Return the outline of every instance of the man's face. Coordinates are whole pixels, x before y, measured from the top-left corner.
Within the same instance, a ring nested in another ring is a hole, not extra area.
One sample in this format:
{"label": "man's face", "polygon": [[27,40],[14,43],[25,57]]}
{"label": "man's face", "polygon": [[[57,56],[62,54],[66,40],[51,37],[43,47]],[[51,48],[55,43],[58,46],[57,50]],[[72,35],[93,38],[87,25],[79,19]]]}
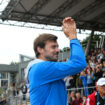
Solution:
{"label": "man's face", "polygon": [[97,88],[100,94],[100,95],[105,97],[105,85],[101,86],[97,86],[99,87]]}
{"label": "man's face", "polygon": [[44,47],[43,52],[42,54],[45,59],[45,60],[50,61],[57,61],[58,59],[58,52],[59,54],[58,43],[57,42],[49,41],[47,41],[45,45],[45,49]]}

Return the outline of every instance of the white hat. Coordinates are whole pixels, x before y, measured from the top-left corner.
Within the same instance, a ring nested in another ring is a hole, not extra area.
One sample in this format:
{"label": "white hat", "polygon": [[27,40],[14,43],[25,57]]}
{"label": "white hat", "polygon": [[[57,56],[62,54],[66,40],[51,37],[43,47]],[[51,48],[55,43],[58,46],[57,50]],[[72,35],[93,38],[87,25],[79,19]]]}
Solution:
{"label": "white hat", "polygon": [[97,82],[97,86],[101,86],[105,85],[105,78],[100,78]]}

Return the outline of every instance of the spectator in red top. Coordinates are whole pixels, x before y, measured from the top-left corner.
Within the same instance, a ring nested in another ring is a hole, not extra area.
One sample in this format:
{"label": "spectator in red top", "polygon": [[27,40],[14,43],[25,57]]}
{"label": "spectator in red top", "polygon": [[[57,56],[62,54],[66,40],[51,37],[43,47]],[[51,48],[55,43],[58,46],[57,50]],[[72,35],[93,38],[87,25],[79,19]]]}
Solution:
{"label": "spectator in red top", "polygon": [[88,74],[88,72],[92,71],[92,68],[91,68],[89,63],[87,63],[87,66],[85,70],[85,73]]}
{"label": "spectator in red top", "polygon": [[101,78],[97,81],[96,85],[97,83],[96,87],[97,91],[93,92],[90,96],[89,94],[86,104],[87,105],[105,105],[105,78]]}

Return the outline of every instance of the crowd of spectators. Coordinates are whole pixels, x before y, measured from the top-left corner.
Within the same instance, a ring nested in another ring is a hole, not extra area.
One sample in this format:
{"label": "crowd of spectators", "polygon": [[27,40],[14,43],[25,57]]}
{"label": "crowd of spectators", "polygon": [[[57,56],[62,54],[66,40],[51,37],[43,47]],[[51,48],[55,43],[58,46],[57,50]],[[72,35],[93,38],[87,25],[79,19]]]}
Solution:
{"label": "crowd of spectators", "polygon": [[[96,88],[95,89],[96,82],[97,80],[102,77],[105,77],[105,51],[102,47],[102,49],[99,49],[91,50],[90,54],[86,57],[87,65],[87,67],[82,72],[78,74],[73,76],[69,76],[65,78],[64,77],[64,81],[65,81],[68,93],[68,101],[69,105],[80,105],[80,104],[81,103],[82,103],[81,105],[86,105],[84,104],[86,102],[84,101],[90,93],[91,94]],[[82,90],[84,91],[81,91]],[[84,93],[81,93],[82,92]]]}

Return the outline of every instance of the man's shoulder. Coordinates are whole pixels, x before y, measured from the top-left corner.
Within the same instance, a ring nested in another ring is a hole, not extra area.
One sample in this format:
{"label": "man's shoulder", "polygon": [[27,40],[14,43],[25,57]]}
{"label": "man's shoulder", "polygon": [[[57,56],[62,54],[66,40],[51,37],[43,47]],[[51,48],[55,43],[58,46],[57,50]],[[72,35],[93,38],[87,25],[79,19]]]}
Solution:
{"label": "man's shoulder", "polygon": [[88,98],[93,98],[94,97],[95,99],[95,96],[97,92],[98,91],[94,91],[93,93],[88,96]]}
{"label": "man's shoulder", "polygon": [[51,70],[48,70],[52,68],[52,65],[53,63],[49,61],[42,61],[44,62],[39,62],[35,64],[32,65],[29,71],[29,72],[33,74],[34,72],[34,75],[38,76],[40,75],[38,74],[43,75],[43,73],[46,73]]}
{"label": "man's shoulder", "polygon": [[86,104],[87,103],[86,105],[96,105],[95,98],[95,97],[97,93],[95,90],[93,93],[88,96],[87,100]]}

